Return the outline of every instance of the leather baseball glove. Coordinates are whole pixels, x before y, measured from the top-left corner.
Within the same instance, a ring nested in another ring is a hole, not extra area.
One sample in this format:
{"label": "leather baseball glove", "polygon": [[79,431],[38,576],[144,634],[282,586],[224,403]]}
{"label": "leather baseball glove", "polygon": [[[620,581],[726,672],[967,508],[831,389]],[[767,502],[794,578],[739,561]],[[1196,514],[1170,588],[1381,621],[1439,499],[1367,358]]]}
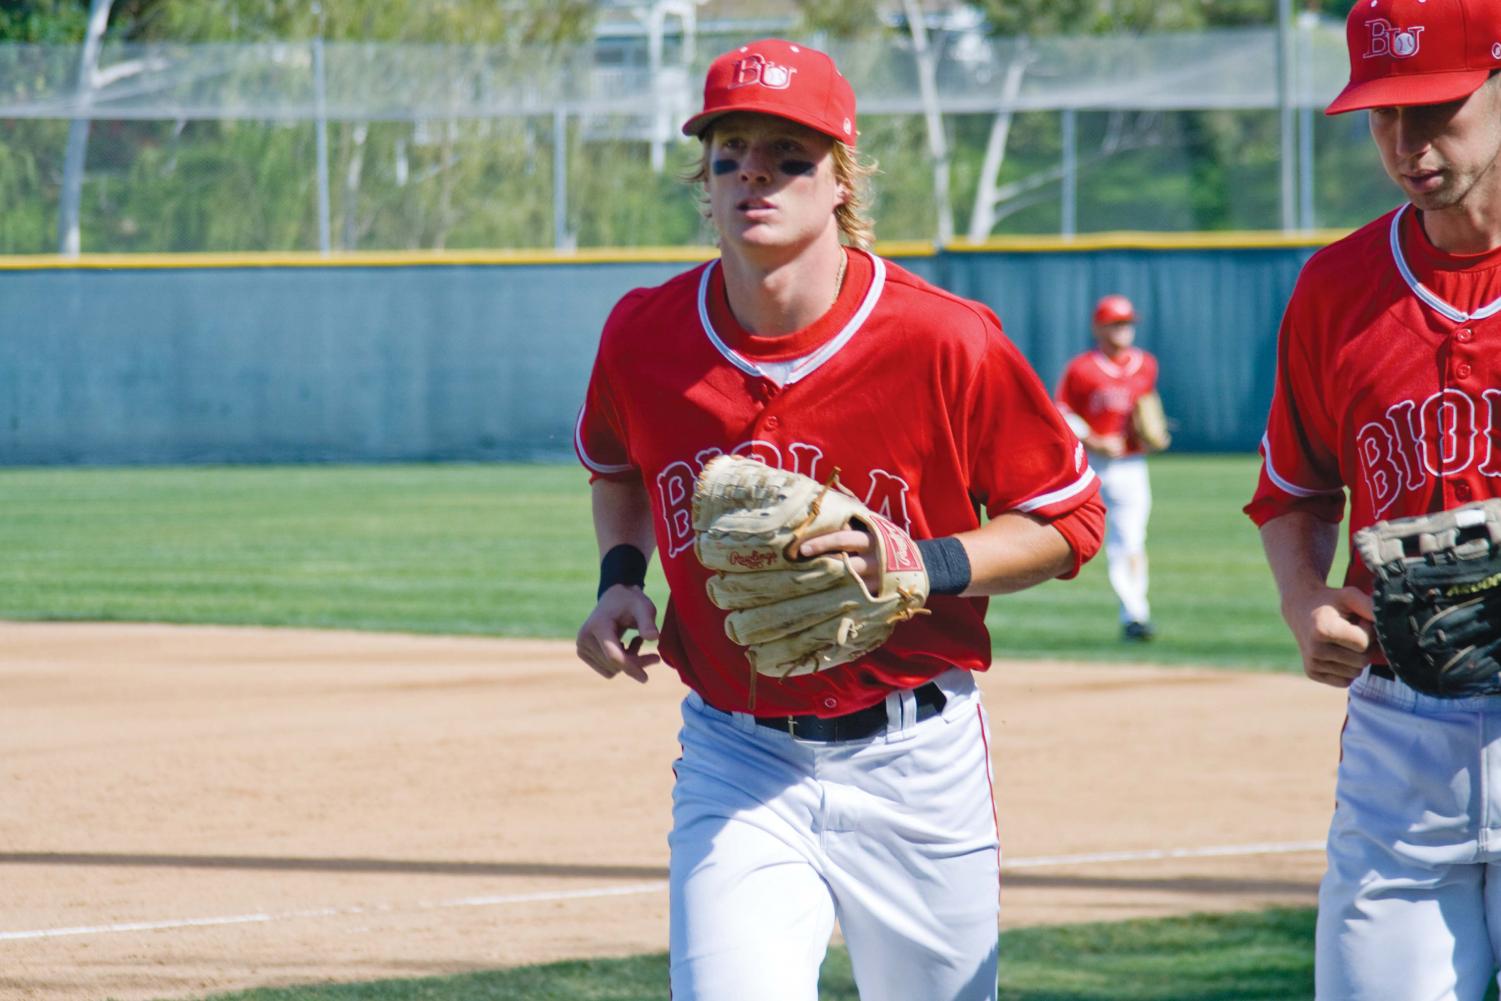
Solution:
{"label": "leather baseball glove", "polygon": [[1376,634],[1393,672],[1415,690],[1435,696],[1457,698],[1501,692],[1501,508],[1501,499],[1493,499],[1438,513],[1381,522],[1355,533],[1354,546],[1375,577],[1373,596]]}
{"label": "leather baseball glove", "polygon": [[1146,449],[1153,452],[1165,450],[1171,444],[1171,436],[1168,423],[1160,396],[1154,391],[1139,397],[1133,408],[1131,417],[1132,425],[1138,438]]}
{"label": "leather baseball glove", "polygon": [[[855,660],[884,643],[899,623],[921,613],[929,591],[928,577],[917,548],[905,531],[871,510],[837,484],[837,471],[827,484],[750,459],[721,455],[706,465],[696,482],[692,507],[696,555],[705,567],[716,572],[707,583],[708,598],[719,608],[731,610],[724,627],[731,640],[744,647],[755,673],[778,677],[808,674]],[[795,552],[808,538],[851,527],[864,530],[877,540],[880,586],[873,594],[842,553],[802,559]]]}

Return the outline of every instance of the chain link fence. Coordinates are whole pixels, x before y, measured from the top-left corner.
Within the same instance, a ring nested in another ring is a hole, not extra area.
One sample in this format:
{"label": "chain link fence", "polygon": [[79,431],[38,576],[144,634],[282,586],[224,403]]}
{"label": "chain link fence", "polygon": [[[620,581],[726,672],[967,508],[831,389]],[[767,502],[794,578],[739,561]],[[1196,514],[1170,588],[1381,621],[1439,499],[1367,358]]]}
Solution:
{"label": "chain link fence", "polygon": [[[106,45],[92,65],[75,48],[0,44],[0,254],[46,254],[70,247],[92,253],[488,250],[709,245],[714,234],[679,178],[698,153],[677,127],[697,106],[703,73],[711,57],[743,39],[702,34],[650,54],[641,44],[548,49],[299,42],[253,45]],[[934,32],[923,50],[904,35],[860,43],[807,39],[832,53],[861,96],[861,149],[880,163],[873,209],[882,240],[978,240],[1010,234],[1083,234],[1103,231],[1306,230],[1357,226],[1397,199],[1379,170],[1361,114],[1331,120],[1320,113],[1346,75],[1342,26],[1304,21],[1286,34],[1255,28],[1169,35],[994,40],[976,31]]]}

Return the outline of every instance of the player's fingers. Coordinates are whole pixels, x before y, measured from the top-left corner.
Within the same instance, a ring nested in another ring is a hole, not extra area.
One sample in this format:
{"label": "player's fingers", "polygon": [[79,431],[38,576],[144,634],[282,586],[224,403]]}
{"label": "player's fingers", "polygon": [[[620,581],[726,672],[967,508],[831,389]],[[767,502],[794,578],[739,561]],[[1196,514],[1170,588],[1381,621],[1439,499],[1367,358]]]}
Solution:
{"label": "player's fingers", "polygon": [[619,672],[620,668],[607,657],[602,648],[598,646],[591,647],[579,646],[579,658],[596,673],[607,679],[612,678]]}
{"label": "player's fingers", "polygon": [[656,621],[656,609],[653,603],[642,592],[637,592],[638,599],[631,606],[625,624],[634,629],[648,641],[655,642],[659,637]]}
{"label": "player's fingers", "polygon": [[606,678],[612,678],[620,671],[620,664],[610,657],[606,649],[607,640],[594,631],[587,631],[580,634],[577,646],[578,657],[598,674]]}
{"label": "player's fingers", "polygon": [[622,650],[623,658],[621,672],[639,683],[646,683],[648,679],[645,668],[661,661],[657,654],[641,654],[640,650],[644,641],[643,637],[638,635]]}
{"label": "player's fingers", "polygon": [[1338,590],[1338,603],[1343,610],[1356,616],[1368,622],[1374,622],[1374,608],[1371,594],[1363,589],[1354,587],[1348,587]]}
{"label": "player's fingers", "polygon": [[1355,650],[1337,643],[1317,642],[1310,648],[1309,660],[1325,665],[1327,669],[1340,671],[1355,676],[1365,665],[1369,659],[1368,653],[1363,650]]}
{"label": "player's fingers", "polygon": [[871,544],[871,537],[863,531],[849,529],[829,533],[811,538],[803,542],[799,549],[799,556],[808,558],[840,551],[856,553],[868,550]]}
{"label": "player's fingers", "polygon": [[[1370,646],[1370,632],[1362,623],[1354,623],[1345,618],[1342,609],[1324,605],[1314,615],[1314,638],[1317,643],[1359,655],[1363,664],[1363,654]],[[1341,655],[1340,660],[1348,659]]]}
{"label": "player's fingers", "polygon": [[626,668],[629,662],[626,650],[622,642],[622,628],[608,615],[597,614],[590,617],[581,630],[576,644],[579,657],[597,673],[606,678],[612,678]]}
{"label": "player's fingers", "polygon": [[1360,673],[1358,669],[1352,674],[1342,667],[1336,668],[1325,662],[1311,662],[1305,665],[1305,672],[1310,679],[1320,683],[1339,688],[1348,688]]}

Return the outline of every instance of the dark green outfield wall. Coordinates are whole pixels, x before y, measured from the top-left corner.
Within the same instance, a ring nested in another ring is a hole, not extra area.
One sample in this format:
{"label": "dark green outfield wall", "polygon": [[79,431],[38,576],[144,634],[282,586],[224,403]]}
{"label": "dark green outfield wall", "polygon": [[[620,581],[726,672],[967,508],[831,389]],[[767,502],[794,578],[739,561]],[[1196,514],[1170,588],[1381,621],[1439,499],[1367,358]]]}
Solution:
{"label": "dark green outfield wall", "polygon": [[[231,462],[569,459],[575,418],[601,324],[614,300],[632,287],[657,284],[691,264],[632,262],[406,266],[0,267],[0,464],[113,464]],[[1088,312],[1097,295],[1117,290],[1133,297],[1143,317],[1138,339],[1162,361],[1161,389],[1182,450],[1247,451],[1256,447],[1270,396],[1277,322],[1308,248],[1035,252],[950,252],[896,260],[930,280],[989,304],[1050,386],[1071,354],[1088,346]]]}

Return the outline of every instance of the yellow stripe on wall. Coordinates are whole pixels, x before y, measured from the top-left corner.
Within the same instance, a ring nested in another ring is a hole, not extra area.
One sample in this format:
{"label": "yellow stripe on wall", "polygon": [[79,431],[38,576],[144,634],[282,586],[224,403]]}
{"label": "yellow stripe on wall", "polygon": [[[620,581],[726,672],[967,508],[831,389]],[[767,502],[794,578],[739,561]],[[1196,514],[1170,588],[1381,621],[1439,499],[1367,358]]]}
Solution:
{"label": "yellow stripe on wall", "polygon": [[[717,247],[591,248],[568,252],[548,250],[472,250],[353,252],[324,255],[314,252],[261,252],[156,254],[0,255],[0,270],[110,270],[382,267],[702,262],[718,255]],[[1133,249],[1156,250],[1247,249],[1319,247],[1345,236],[1349,230],[1323,230],[1292,233],[1266,231],[1171,233],[1135,232],[1091,233],[1072,238],[1057,236],[998,236],[979,243],[955,240],[940,249],[951,253],[1049,253]],[[875,250],[885,257],[934,257],[940,250],[928,241],[887,241],[877,243]]]}
{"label": "yellow stripe on wall", "polygon": [[1348,235],[1349,229],[1322,229],[1290,233],[1275,231],[1239,231],[1182,233],[1121,231],[1085,234],[1071,238],[1060,236],[1016,236],[994,237],[982,242],[953,241],[944,248],[947,252],[960,253],[1098,251],[1129,249],[1164,250],[1236,249],[1267,249],[1321,247]]}
{"label": "yellow stripe on wall", "polygon": [[632,248],[586,249],[573,252],[476,250],[462,251],[344,252],[326,255],[315,252],[269,252],[145,254],[82,254],[74,258],[57,255],[0,255],[0,270],[138,269],[177,269],[395,267],[487,265],[542,265],[584,263],[699,262],[717,255],[716,248],[696,247],[665,247],[657,248]]}

